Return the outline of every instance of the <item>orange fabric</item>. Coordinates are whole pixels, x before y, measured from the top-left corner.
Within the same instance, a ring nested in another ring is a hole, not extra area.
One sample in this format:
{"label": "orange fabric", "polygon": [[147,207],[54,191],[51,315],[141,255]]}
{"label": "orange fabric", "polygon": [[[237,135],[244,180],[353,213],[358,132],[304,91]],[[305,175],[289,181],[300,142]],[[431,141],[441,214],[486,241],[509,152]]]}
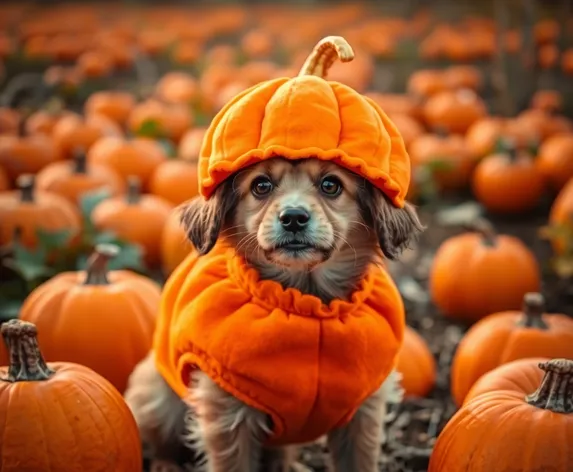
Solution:
{"label": "orange fabric", "polygon": [[273,436],[268,442],[275,445],[310,441],[349,421],[359,405],[381,385],[395,365],[405,326],[403,302],[391,278],[383,269],[373,266],[349,302],[337,300],[326,306],[317,298],[292,289],[285,290],[275,281],[259,281],[257,271],[249,267],[233,251],[219,244],[208,255],[200,257],[192,254],[177,268],[166,285],[154,343],[154,349],[158,370],[174,390],[182,397],[188,396],[189,374],[198,367],[225,390],[246,403],[271,415],[274,422]]}
{"label": "orange fabric", "polygon": [[250,165],[279,155],[289,159],[298,159],[311,157],[332,161],[366,178],[375,186],[384,192],[397,207],[403,207],[410,182],[410,161],[402,138],[396,127],[378,105],[371,99],[361,95],[348,86],[316,76],[307,75],[294,78],[280,78],[264,82],[244,91],[229,102],[214,118],[205,136],[199,160],[199,181],[201,194],[207,199],[219,184],[233,173]]}

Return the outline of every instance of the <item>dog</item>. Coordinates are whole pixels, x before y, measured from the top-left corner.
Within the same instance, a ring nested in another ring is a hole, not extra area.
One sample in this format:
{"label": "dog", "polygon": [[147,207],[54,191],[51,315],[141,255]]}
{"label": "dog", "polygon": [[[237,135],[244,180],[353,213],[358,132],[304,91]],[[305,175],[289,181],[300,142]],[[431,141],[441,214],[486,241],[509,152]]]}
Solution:
{"label": "dog", "polygon": [[[285,288],[292,288],[319,298],[325,305],[336,299],[348,300],[372,264],[383,265],[384,258],[395,260],[423,229],[414,207],[407,202],[403,208],[396,208],[382,192],[365,179],[331,162],[311,158],[294,160],[275,157],[241,170],[222,183],[208,201],[199,196],[187,203],[182,212],[182,221],[189,238],[199,255],[209,254],[219,239],[224,239],[259,273],[261,279],[277,281]],[[225,392],[204,373],[197,371],[192,374],[192,402],[184,402],[171,389],[156,370],[152,353],[133,371],[125,397],[138,423],[143,441],[151,446],[156,459],[153,465],[153,472],[172,472],[180,469],[173,464],[198,450],[204,453],[208,472],[287,472],[296,458],[296,448],[264,449],[263,444],[272,427],[269,417]],[[331,468],[337,472],[375,472],[379,460],[387,405],[400,389],[392,373],[378,391],[364,402],[346,426],[328,433],[326,440],[330,453]]]}

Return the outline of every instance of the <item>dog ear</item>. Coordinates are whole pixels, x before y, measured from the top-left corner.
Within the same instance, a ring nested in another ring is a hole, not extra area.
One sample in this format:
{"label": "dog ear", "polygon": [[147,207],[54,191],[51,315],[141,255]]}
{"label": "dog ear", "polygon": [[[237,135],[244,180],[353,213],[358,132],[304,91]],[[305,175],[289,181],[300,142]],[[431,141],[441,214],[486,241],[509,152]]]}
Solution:
{"label": "dog ear", "polygon": [[360,188],[357,196],[364,220],[375,230],[382,253],[389,259],[394,260],[413,242],[424,229],[419,219],[414,206],[407,202],[403,208],[396,208],[384,194],[370,183],[365,181],[364,185]]}
{"label": "dog ear", "polygon": [[220,233],[238,202],[238,195],[228,181],[219,186],[209,199],[206,199],[201,196],[197,196],[185,205],[181,213],[181,222],[186,232],[189,239],[199,254],[204,255],[208,253],[215,245]]}

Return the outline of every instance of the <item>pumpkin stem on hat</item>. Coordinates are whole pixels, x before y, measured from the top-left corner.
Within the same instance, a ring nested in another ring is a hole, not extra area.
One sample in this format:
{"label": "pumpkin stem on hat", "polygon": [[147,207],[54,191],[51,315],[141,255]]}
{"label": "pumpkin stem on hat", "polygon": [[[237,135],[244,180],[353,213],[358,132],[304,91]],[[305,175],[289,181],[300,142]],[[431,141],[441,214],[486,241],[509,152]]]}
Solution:
{"label": "pumpkin stem on hat", "polygon": [[342,62],[348,62],[352,61],[354,57],[354,53],[350,45],[343,37],[337,36],[328,36],[319,41],[311,53],[306,60],[298,75],[303,76],[311,75],[326,78],[328,71],[337,58]]}
{"label": "pumpkin stem on hat", "polygon": [[141,183],[140,179],[136,176],[129,176],[127,180],[128,189],[127,190],[127,202],[130,204],[135,205],[139,203],[141,195]]}
{"label": "pumpkin stem on hat", "polygon": [[549,328],[543,319],[543,315],[545,310],[545,301],[542,294],[534,292],[525,293],[523,300],[523,317],[518,323],[520,326],[545,330]]}
{"label": "pumpkin stem on hat", "polygon": [[573,360],[565,359],[554,359],[549,361],[540,363],[538,367],[545,372],[542,382],[536,392],[527,396],[526,401],[531,405],[543,409],[549,410],[555,413],[562,413],[569,414],[573,413]]}
{"label": "pumpkin stem on hat", "polygon": [[87,261],[85,285],[105,285],[109,284],[108,275],[108,262],[119,254],[119,247],[112,244],[100,244],[96,246],[94,251]]}
{"label": "pumpkin stem on hat", "polygon": [[33,381],[40,381],[49,379],[55,372],[48,367],[39,348],[37,340],[37,327],[32,323],[14,319],[4,323],[1,328],[1,333],[9,353],[9,365],[7,375],[3,376],[1,380],[8,382]]}
{"label": "pumpkin stem on hat", "polygon": [[78,148],[74,150],[74,174],[87,174],[87,165],[86,154],[82,148]]}
{"label": "pumpkin stem on hat", "polygon": [[16,184],[21,193],[20,196],[20,202],[28,202],[30,203],[34,201],[35,179],[33,175],[29,174],[25,174],[18,177],[16,181]]}

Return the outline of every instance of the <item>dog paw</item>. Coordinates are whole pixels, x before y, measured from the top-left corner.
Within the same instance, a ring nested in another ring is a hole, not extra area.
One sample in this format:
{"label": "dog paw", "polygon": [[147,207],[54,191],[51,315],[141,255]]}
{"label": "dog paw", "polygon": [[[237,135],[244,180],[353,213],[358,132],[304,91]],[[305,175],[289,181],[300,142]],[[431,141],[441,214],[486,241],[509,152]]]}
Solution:
{"label": "dog paw", "polygon": [[185,472],[185,470],[173,462],[160,460],[154,460],[150,466],[150,472]]}

